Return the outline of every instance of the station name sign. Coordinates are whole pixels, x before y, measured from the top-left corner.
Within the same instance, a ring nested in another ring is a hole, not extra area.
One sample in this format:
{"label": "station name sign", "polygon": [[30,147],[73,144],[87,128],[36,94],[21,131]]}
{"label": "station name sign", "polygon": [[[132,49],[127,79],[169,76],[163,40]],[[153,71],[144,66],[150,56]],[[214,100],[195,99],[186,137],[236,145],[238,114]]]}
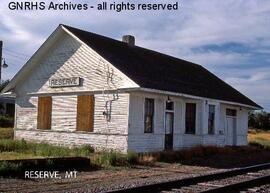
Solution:
{"label": "station name sign", "polygon": [[67,78],[51,79],[49,81],[49,85],[51,88],[64,87],[71,87],[80,86],[80,77],[70,77],[72,78]]}

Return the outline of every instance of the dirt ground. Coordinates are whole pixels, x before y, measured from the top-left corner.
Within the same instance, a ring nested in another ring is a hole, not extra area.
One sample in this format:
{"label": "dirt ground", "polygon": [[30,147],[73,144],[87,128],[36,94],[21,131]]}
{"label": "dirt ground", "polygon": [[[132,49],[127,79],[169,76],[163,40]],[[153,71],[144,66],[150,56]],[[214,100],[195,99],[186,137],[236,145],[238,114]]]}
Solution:
{"label": "dirt ground", "polygon": [[110,190],[141,185],[154,183],[162,181],[167,181],[175,179],[179,179],[193,176],[203,174],[215,172],[220,171],[224,171],[224,169],[215,169],[207,167],[189,166],[177,164],[173,164],[157,163],[154,167],[142,166],[134,168],[116,168],[112,169],[95,171],[83,172],[78,172],[77,178],[69,179],[64,178],[60,179],[10,179],[4,178],[0,179],[0,192],[6,193],[10,192],[14,193],[16,192],[20,193],[47,192],[63,192],[67,193],[90,192],[103,192]]}

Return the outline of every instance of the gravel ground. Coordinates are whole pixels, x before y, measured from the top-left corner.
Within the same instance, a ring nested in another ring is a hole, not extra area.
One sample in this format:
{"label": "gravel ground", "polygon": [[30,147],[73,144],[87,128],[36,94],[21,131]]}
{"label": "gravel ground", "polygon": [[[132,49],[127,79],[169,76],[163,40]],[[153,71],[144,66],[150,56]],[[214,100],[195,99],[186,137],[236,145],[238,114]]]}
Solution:
{"label": "gravel ground", "polygon": [[152,167],[141,166],[136,168],[116,168],[108,170],[104,170],[85,172],[78,172],[76,179],[64,179],[66,178],[58,179],[12,179],[4,178],[0,179],[0,192],[8,193],[9,192],[16,193],[14,192],[22,193],[45,192],[73,193],[86,192],[102,192],[110,190],[136,186],[147,184],[155,183],[163,181],[167,181],[176,179],[180,179],[193,176],[221,171],[224,171],[224,169],[215,169],[207,167],[188,166],[177,164],[164,164],[159,163]]}
{"label": "gravel ground", "polygon": [[259,186],[261,187],[256,187],[249,189],[246,191],[241,191],[241,193],[270,193],[270,184],[266,184],[268,185]]}
{"label": "gravel ground", "polygon": [[[224,186],[241,182],[253,179],[267,175],[269,175],[270,171],[270,169],[264,169],[254,172],[249,172],[245,174],[238,175],[230,177],[226,177],[223,179],[211,180],[192,185],[188,186],[184,186],[178,189],[173,189],[170,191],[162,191],[162,193],[197,193],[210,190]],[[260,192],[258,193],[264,192],[268,189],[265,188],[268,186],[264,186],[260,187],[256,187],[249,190],[243,191],[240,193],[243,193]],[[239,193],[239,191],[232,192],[232,191],[227,192],[226,190],[226,193]]]}

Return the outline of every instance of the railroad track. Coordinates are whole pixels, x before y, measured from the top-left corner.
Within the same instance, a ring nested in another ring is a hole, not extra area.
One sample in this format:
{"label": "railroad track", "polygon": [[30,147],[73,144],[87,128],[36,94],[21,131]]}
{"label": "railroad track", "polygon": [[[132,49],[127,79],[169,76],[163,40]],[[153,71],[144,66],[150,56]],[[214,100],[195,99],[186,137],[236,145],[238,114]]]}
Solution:
{"label": "railroad track", "polygon": [[255,187],[262,186],[260,185],[270,184],[270,163],[264,163],[266,164],[261,164],[227,171],[193,177],[177,180],[172,181],[146,185],[142,186],[119,190],[110,191],[107,193],[153,193],[157,192],[166,193],[226,193],[247,192],[249,193],[256,190],[252,190],[249,188]]}

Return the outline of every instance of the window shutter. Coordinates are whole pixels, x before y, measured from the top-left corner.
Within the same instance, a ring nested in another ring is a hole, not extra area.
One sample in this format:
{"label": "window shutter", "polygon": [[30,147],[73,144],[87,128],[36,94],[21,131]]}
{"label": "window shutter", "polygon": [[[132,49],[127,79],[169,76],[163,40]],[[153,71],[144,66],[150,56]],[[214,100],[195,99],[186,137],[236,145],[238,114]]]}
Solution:
{"label": "window shutter", "polygon": [[51,122],[52,104],[52,97],[48,96],[49,97],[39,97],[38,100],[38,110],[37,125],[37,129],[47,130],[51,129]]}
{"label": "window shutter", "polygon": [[93,132],[94,118],[94,96],[90,95],[82,95],[77,97],[77,131],[80,131]]}

